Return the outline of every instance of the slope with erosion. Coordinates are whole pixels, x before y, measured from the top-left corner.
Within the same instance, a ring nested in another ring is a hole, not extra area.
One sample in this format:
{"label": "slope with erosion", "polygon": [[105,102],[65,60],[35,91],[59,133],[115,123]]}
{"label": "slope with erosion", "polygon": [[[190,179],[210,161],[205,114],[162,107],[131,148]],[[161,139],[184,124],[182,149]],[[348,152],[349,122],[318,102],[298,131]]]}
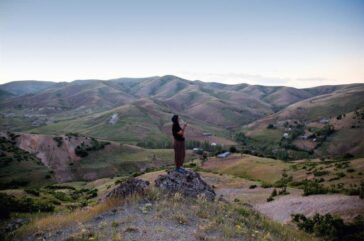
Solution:
{"label": "slope with erosion", "polygon": [[[39,183],[38,179],[48,182],[62,182],[74,180],[92,180],[104,177],[117,176],[115,175],[125,176],[146,170],[148,168],[157,168],[173,164],[173,150],[167,149],[146,149],[130,145],[102,141],[92,138],[71,133],[64,135],[55,136],[19,133],[2,133],[3,138],[11,150],[15,149],[24,154],[16,156],[15,160],[5,161],[10,158],[4,159],[4,168],[1,169],[1,183],[4,184],[11,182],[14,178],[23,176],[30,171],[29,179],[25,185]],[[186,160],[191,159],[192,153],[187,152]]]}
{"label": "slope with erosion", "polygon": [[35,155],[28,152],[20,148],[16,144],[16,135],[12,134],[10,137],[6,134],[0,132],[0,188],[2,189],[17,188],[29,185],[35,186],[39,186],[48,184],[54,182],[52,179],[52,170],[42,163]]}

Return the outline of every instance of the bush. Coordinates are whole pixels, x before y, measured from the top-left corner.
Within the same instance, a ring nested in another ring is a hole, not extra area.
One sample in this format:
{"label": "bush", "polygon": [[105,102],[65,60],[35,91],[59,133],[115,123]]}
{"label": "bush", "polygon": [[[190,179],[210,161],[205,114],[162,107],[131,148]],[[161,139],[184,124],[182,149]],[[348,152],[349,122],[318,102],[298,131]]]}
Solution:
{"label": "bush", "polygon": [[11,212],[22,212],[26,213],[39,212],[50,212],[54,211],[55,206],[46,201],[42,200],[36,200],[28,197],[20,198],[22,199],[17,199],[13,196],[4,193],[0,193],[0,218],[2,219],[7,218],[9,217]]}
{"label": "bush", "polygon": [[71,201],[71,198],[65,193],[61,191],[57,191],[53,193],[54,197],[58,199],[58,200],[65,201]]}
{"label": "bush", "polygon": [[81,146],[77,146],[75,149],[75,154],[80,157],[84,157],[88,156],[88,152],[83,148]]}
{"label": "bush", "polygon": [[262,188],[271,188],[272,186],[272,184],[267,183],[263,182],[261,185]]}
{"label": "bush", "polygon": [[322,176],[329,174],[329,172],[327,171],[321,171],[315,170],[313,173],[315,177]]}
{"label": "bush", "polygon": [[13,197],[8,195],[4,193],[0,193],[0,220],[3,219],[9,218],[10,217],[11,209],[10,209],[13,204],[15,199]]}
{"label": "bush", "polygon": [[17,189],[17,188],[26,186],[30,183],[29,182],[28,180],[24,180],[18,179],[20,180],[12,180],[9,182],[4,183],[0,183],[0,189]]}
{"label": "bush", "polygon": [[39,196],[40,195],[39,190],[35,189],[25,189],[24,191],[29,194],[36,196]]}
{"label": "bush", "polygon": [[98,194],[97,193],[98,190],[97,189],[93,189],[87,192],[88,196],[88,198],[92,198],[97,197]]}
{"label": "bush", "polygon": [[303,183],[304,187],[304,193],[303,195],[305,196],[317,194],[324,194],[328,193],[328,189],[323,186],[323,185],[316,181],[305,180]]}
{"label": "bush", "polygon": [[275,126],[274,125],[270,123],[269,125],[268,123],[267,129],[275,129]]}
{"label": "bush", "polygon": [[311,219],[307,217],[302,214],[293,214],[292,217],[292,221],[296,224],[298,228],[307,232],[326,239],[336,241],[357,241],[362,240],[364,233],[363,229],[364,221],[360,215],[356,217],[353,223],[345,224],[342,218],[334,217],[330,214],[321,215],[316,213]]}
{"label": "bush", "polygon": [[61,147],[63,143],[63,137],[53,137],[53,140],[57,143],[57,147]]}
{"label": "bush", "polygon": [[254,189],[258,186],[254,184],[255,185],[251,185],[250,184],[249,189]]}
{"label": "bush", "polygon": [[274,188],[271,194],[271,197],[273,197],[277,196],[277,190]]}
{"label": "bush", "polygon": [[237,150],[235,146],[231,146],[229,149],[230,152],[232,153],[236,153],[237,151]]}

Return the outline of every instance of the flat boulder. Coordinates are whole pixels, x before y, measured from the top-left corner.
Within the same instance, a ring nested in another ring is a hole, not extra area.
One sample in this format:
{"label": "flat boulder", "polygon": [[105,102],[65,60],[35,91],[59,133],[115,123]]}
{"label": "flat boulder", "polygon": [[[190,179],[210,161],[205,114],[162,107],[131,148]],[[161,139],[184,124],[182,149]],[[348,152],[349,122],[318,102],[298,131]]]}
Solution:
{"label": "flat boulder", "polygon": [[144,194],[146,189],[149,185],[149,182],[141,179],[135,178],[130,178],[120,184],[106,195],[106,198],[124,198],[130,195],[135,194]]}
{"label": "flat boulder", "polygon": [[160,175],[155,181],[155,186],[162,190],[167,192],[174,193],[178,192],[186,196],[192,197],[203,196],[210,201],[214,201],[216,194],[212,187],[207,184],[200,176],[198,173],[187,169],[185,173],[180,173],[173,170],[169,170],[166,175]]}

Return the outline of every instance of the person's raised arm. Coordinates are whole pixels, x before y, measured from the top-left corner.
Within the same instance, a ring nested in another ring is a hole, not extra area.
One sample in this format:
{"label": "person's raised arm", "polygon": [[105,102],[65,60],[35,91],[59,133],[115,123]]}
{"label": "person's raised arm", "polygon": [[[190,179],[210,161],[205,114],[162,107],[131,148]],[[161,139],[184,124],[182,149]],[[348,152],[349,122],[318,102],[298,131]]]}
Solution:
{"label": "person's raised arm", "polygon": [[183,128],[178,132],[176,133],[182,136],[184,136],[184,132],[186,127],[187,127],[187,124],[184,124]]}

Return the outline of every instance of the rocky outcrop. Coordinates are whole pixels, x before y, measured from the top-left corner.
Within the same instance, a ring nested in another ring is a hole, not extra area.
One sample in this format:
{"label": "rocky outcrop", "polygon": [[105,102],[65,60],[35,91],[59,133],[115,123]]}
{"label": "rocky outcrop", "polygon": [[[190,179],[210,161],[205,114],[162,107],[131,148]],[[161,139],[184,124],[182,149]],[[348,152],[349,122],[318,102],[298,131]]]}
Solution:
{"label": "rocky outcrop", "polygon": [[203,196],[209,201],[213,201],[216,195],[213,189],[201,178],[199,174],[193,171],[187,169],[185,173],[180,173],[173,170],[171,171],[167,171],[167,175],[160,175],[155,181],[155,186],[161,189],[161,190],[173,193],[178,192],[186,196],[192,197]]}
{"label": "rocky outcrop", "polygon": [[132,194],[144,194],[146,189],[149,185],[149,182],[136,178],[130,178],[124,182],[119,185],[106,195],[106,198],[124,198]]}

